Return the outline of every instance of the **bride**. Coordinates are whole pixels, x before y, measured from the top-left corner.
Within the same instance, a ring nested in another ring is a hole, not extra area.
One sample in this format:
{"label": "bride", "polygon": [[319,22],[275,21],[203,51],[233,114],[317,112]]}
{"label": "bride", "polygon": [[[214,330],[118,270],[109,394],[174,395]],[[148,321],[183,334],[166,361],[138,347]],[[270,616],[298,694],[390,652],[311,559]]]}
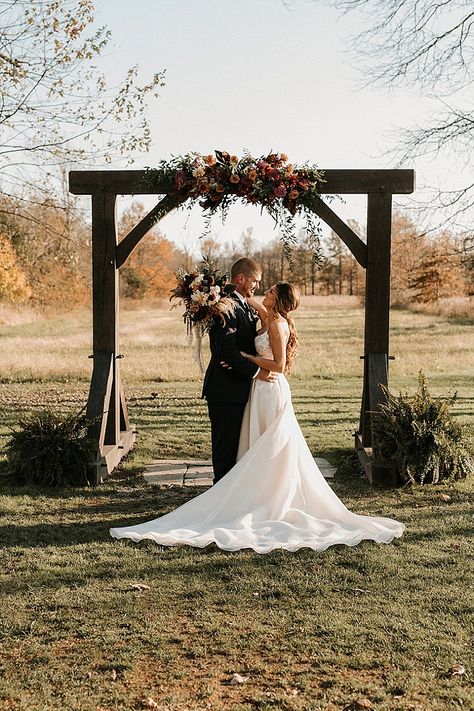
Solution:
{"label": "bride", "polygon": [[199,547],[214,543],[224,550],[232,551],[249,548],[261,554],[276,549],[295,551],[306,546],[319,552],[335,544],[355,545],[366,538],[384,544],[403,534],[404,524],[388,518],[357,515],[347,509],[324,479],[307,445],[294,413],[289,385],[284,373],[289,371],[297,346],[297,334],[293,321],[287,315],[299,305],[298,291],[293,284],[279,282],[266,291],[262,304],[250,299],[249,304],[257,310],[262,324],[255,340],[256,356],[241,354],[258,366],[278,374],[272,382],[254,379],[243,419],[237,461],[234,467],[211,488],[173,511],[157,519],[135,526],[111,529],[110,534],[116,538],[129,538],[136,542],[147,538],[165,546],[184,544]]}

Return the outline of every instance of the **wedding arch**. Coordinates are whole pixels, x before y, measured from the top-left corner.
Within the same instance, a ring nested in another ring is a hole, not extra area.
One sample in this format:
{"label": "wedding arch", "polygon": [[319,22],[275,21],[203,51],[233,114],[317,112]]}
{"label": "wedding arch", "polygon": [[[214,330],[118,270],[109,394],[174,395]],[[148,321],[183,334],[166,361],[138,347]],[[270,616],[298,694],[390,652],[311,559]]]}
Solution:
{"label": "wedding arch", "polygon": [[[98,442],[97,460],[91,464],[91,480],[97,484],[112,471],[133,445],[137,433],[129,421],[120,373],[119,330],[119,300],[118,277],[119,270],[145,234],[164,216],[190,198],[196,200],[205,208],[212,207],[212,200],[218,202],[222,195],[218,192],[203,194],[198,190],[201,170],[188,171],[175,162],[153,170],[110,170],[70,171],[69,186],[71,193],[78,195],[91,195],[92,201],[93,320],[93,368],[86,413],[93,423],[94,435]],[[395,482],[395,468],[388,463],[375,461],[372,455],[372,437],[371,414],[384,399],[380,385],[388,384],[390,280],[392,198],[393,194],[408,194],[414,191],[415,172],[411,169],[375,170],[321,170],[313,173],[311,168],[305,167],[298,170],[282,172],[283,180],[293,181],[283,199],[285,209],[294,214],[300,201],[306,211],[319,217],[342,239],[357,261],[366,271],[364,348],[363,382],[359,428],[355,435],[355,447],[370,483],[391,484]],[[319,196],[345,194],[367,194],[367,235],[366,244]],[[116,205],[117,195],[155,194],[163,196],[154,208],[119,242],[117,236]],[[267,193],[250,200],[242,179],[240,184],[231,178],[228,185],[232,199],[241,196],[248,202],[269,201]],[[236,174],[228,158],[229,154],[216,152],[229,163],[228,177]],[[249,157],[245,157],[239,164],[249,175]],[[278,197],[276,204],[282,209],[282,192]]]}

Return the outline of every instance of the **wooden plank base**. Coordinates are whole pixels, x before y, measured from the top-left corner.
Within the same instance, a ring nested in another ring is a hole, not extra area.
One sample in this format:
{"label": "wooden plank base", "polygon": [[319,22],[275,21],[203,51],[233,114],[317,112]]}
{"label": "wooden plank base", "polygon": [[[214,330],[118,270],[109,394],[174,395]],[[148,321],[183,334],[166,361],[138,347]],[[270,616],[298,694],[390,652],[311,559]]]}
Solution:
{"label": "wooden plank base", "polygon": [[104,445],[101,452],[98,453],[98,459],[90,463],[87,471],[89,480],[94,487],[104,482],[104,480],[117,466],[121,460],[132,448],[136,440],[136,430],[132,425],[128,430],[122,431],[119,442],[114,445]]}
{"label": "wooden plank base", "polygon": [[372,448],[364,446],[362,442],[362,436],[360,432],[355,432],[355,448],[360,463],[364,470],[367,479],[372,486],[389,487],[393,488],[400,484],[398,472],[395,463],[388,461],[376,461],[373,456],[373,452]]}

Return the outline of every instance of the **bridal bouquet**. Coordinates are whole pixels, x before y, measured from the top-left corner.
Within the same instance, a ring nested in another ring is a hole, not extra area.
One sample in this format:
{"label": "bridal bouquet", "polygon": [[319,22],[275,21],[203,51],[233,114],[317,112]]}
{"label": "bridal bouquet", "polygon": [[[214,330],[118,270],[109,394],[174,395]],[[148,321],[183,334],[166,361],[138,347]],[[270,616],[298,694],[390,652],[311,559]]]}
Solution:
{"label": "bridal bouquet", "polygon": [[212,269],[207,261],[203,259],[203,268],[188,272],[182,268],[176,273],[177,285],[171,292],[170,300],[177,299],[186,307],[183,316],[189,343],[194,346],[194,355],[202,373],[204,372],[204,366],[202,352],[202,339],[211,327],[215,318],[219,319],[224,322],[225,316],[233,313],[235,309],[235,302],[230,296],[235,287],[227,282],[228,274],[219,274],[218,270]]}

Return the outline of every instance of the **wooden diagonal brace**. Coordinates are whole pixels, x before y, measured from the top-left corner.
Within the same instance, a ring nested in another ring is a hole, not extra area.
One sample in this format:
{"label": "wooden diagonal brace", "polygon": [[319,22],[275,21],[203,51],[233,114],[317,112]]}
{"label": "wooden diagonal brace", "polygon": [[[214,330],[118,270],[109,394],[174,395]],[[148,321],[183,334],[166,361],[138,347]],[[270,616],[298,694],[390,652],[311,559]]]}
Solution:
{"label": "wooden diagonal brace", "polygon": [[305,205],[309,208],[325,222],[339,236],[349,249],[359,264],[365,268],[367,265],[367,246],[360,238],[322,199],[317,196],[313,196],[305,201]]}
{"label": "wooden diagonal brace", "polygon": [[176,199],[166,195],[131,231],[125,238],[120,241],[116,248],[116,267],[118,268],[122,266],[135,247],[136,247],[144,235],[169,212],[179,206],[180,202]]}

